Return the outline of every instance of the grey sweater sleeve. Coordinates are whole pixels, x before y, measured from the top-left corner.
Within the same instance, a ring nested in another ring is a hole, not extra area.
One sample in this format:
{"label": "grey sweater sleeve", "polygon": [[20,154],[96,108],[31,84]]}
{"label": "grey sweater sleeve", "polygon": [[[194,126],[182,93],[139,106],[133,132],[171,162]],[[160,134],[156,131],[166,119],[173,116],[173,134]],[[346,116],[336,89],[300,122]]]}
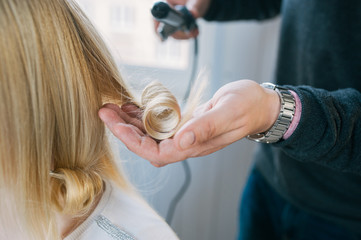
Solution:
{"label": "grey sweater sleeve", "polygon": [[355,173],[361,175],[361,92],[351,88],[334,91],[330,91],[304,86],[295,87],[287,86],[297,93],[300,98],[302,105],[302,111],[301,118],[296,130],[287,140],[274,144],[276,147],[281,147],[284,152],[291,157],[300,161],[309,162],[315,162],[339,171]]}
{"label": "grey sweater sleeve", "polygon": [[280,12],[282,0],[211,0],[211,4],[204,18],[205,20],[212,21],[222,21],[243,20],[247,20],[251,19],[256,20],[262,20],[271,18],[277,16]]}

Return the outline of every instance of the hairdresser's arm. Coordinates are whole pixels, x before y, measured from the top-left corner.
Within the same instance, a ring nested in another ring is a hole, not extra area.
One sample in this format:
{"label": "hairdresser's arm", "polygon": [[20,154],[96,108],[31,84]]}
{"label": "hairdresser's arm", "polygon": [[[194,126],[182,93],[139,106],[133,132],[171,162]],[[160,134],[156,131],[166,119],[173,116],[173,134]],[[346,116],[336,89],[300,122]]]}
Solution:
{"label": "hairdresser's arm", "polygon": [[216,92],[212,99],[195,111],[194,117],[181,128],[173,138],[164,140],[159,143],[143,133],[140,121],[137,116],[135,107],[127,105],[120,108],[115,105],[106,105],[99,111],[99,115],[114,135],[118,138],[132,151],[138,155],[150,161],[156,167],[183,160],[187,158],[207,155],[219,150],[240,139],[248,135],[265,131],[271,127],[277,119],[280,107],[279,97],[275,91],[263,88],[255,82],[247,80],[242,80],[227,84]]}
{"label": "hairdresser's arm", "polygon": [[294,91],[300,99],[302,110],[301,117],[296,129],[287,140],[278,142],[272,145],[281,148],[283,152],[292,158],[302,162],[313,162],[338,171],[351,173],[361,175],[361,108],[361,93],[354,88],[339,89],[335,91],[329,91],[308,86],[285,86]]}
{"label": "hairdresser's arm", "polygon": [[248,19],[261,20],[268,19],[273,17],[279,14],[281,10],[282,0],[257,0],[259,1],[251,0],[167,0],[168,3],[172,5],[186,5],[191,12],[195,18],[199,18],[203,17],[207,20],[213,21],[220,21],[243,20]]}
{"label": "hairdresser's arm", "polygon": [[281,11],[282,0],[225,0],[211,0],[211,3],[207,9],[207,12],[202,16],[205,20],[212,21],[221,21],[244,20],[263,20],[272,18],[278,15]]}

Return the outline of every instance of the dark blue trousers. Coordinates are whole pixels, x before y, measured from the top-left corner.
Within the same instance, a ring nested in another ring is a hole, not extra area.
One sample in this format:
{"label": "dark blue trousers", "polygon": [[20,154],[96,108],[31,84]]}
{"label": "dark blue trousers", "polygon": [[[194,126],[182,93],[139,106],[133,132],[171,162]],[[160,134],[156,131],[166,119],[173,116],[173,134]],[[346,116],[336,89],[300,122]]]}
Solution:
{"label": "dark blue trousers", "polygon": [[258,171],[254,169],[251,173],[243,193],[240,210],[240,225],[239,240],[360,240],[361,237],[344,229],[344,228],[319,217],[309,214],[289,203],[273,190]]}

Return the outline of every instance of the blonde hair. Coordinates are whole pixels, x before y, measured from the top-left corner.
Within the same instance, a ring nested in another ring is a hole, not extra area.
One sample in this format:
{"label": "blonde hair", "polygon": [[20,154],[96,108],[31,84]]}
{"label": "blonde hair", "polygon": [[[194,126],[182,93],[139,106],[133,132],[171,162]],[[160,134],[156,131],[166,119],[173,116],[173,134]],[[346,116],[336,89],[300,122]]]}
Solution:
{"label": "blonde hair", "polygon": [[[106,102],[112,102],[120,105],[131,101],[145,110],[151,117],[143,116],[146,128],[153,137],[161,139],[172,136],[180,125],[180,110],[173,95],[163,88],[163,97],[155,96],[152,91],[145,93],[143,105],[137,103],[119,74],[116,65],[102,40],[85,16],[74,2],[63,0],[1,0],[0,5],[0,185],[0,238],[9,238],[15,233],[30,239],[57,239],[61,237],[56,229],[55,211],[65,214],[80,215],[87,213],[92,205],[96,196],[103,192],[103,179],[109,179],[115,182],[121,187],[125,188],[129,185],[115,163],[106,135],[105,128],[97,114],[100,107]],[[12,232],[9,223],[16,223],[16,229]],[[156,87],[160,88],[159,84],[149,86]],[[150,110],[146,107],[155,104]],[[164,118],[166,123],[159,124]],[[165,105],[158,105],[163,101]]]}

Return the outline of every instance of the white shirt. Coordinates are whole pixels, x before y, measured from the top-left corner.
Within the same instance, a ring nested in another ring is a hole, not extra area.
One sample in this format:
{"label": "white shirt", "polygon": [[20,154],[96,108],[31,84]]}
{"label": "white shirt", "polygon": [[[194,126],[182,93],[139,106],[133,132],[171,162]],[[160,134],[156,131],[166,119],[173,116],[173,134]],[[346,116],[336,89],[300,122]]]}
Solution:
{"label": "white shirt", "polygon": [[92,214],[78,227],[63,240],[133,240],[178,240],[178,238],[172,230],[165,222],[145,201],[135,194],[127,192],[115,186],[109,182],[106,182],[106,187],[102,197]]}

